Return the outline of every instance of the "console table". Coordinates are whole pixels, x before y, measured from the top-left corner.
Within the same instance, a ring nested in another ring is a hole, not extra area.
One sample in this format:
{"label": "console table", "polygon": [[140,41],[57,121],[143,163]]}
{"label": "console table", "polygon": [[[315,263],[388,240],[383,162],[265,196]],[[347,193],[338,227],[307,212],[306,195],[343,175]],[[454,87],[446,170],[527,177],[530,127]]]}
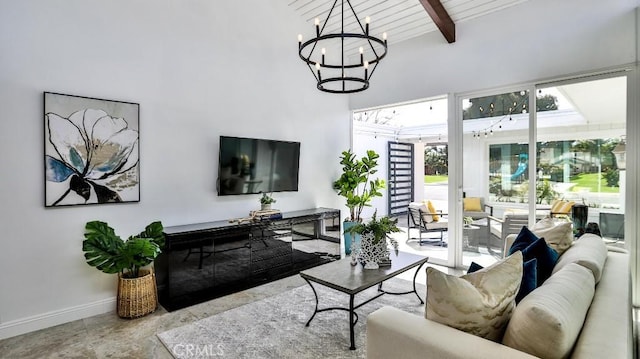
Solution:
{"label": "console table", "polygon": [[[169,311],[178,309],[294,274],[298,272],[339,258],[340,228],[340,211],[336,209],[324,208],[309,209],[282,213],[282,218],[238,223],[226,220],[164,227],[165,247],[155,262],[156,276],[160,303]],[[335,253],[311,251],[308,249],[300,250],[295,247],[297,242],[319,239],[335,245]]]}

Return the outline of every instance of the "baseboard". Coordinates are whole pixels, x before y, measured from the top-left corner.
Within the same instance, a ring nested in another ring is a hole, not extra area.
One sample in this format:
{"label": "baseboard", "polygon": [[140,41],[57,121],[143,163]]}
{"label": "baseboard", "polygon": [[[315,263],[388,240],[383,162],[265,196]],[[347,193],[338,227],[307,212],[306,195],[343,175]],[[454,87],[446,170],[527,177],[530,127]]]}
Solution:
{"label": "baseboard", "polygon": [[114,297],[95,302],[78,306],[50,312],[4,323],[0,323],[0,340],[46,328],[105,313],[116,310],[116,298]]}

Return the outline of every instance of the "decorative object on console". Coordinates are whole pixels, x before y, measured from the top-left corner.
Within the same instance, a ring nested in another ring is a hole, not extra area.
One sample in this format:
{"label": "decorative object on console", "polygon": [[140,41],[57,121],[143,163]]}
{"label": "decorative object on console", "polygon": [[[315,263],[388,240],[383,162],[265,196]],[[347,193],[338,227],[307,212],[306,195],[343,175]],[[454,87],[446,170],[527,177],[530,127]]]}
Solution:
{"label": "decorative object on console", "polygon": [[83,245],[84,256],[88,264],[108,274],[118,273],[118,285],[117,306],[118,316],[125,318],[134,318],[143,316],[152,312],[157,308],[157,293],[155,275],[153,269],[141,269],[151,263],[159,255],[164,245],[163,225],[158,221],[149,224],[144,231],[123,241],[107,223],[99,221],[91,221],[86,224]]}
{"label": "decorative object on console", "polygon": [[[333,188],[342,196],[346,198],[346,205],[349,209],[350,215],[344,223],[345,252],[348,256],[351,252],[352,235],[350,229],[354,224],[362,222],[361,213],[365,206],[369,206],[373,197],[382,197],[380,190],[385,188],[385,182],[381,179],[370,180],[370,177],[377,172],[377,160],[379,156],[374,150],[368,150],[365,156],[358,160],[353,152],[350,149],[342,152],[340,159],[340,163],[343,167],[343,173],[333,184]],[[354,236],[353,240],[358,240]]]}
{"label": "decorative object on console", "polygon": [[139,104],[46,92],[44,96],[45,154],[45,207],[50,207],[121,202],[139,202],[140,198],[139,165]]}
{"label": "decorative object on console", "polygon": [[[304,43],[302,34],[298,35],[299,57],[305,62],[317,81],[317,88],[322,91],[332,93],[352,93],[366,90],[369,86],[369,81],[378,64],[387,55],[387,36],[386,32],[382,34],[382,40],[369,34],[370,18],[366,16],[364,28],[349,0],[340,0],[340,32],[332,33],[324,32],[331,19],[336,16],[338,1],[336,0],[328,13],[324,24],[320,27],[320,19],[315,18],[315,36]],[[345,24],[354,26],[345,33]],[[348,9],[344,9],[346,4]],[[350,13],[346,13],[349,9]]]}
{"label": "decorative object on console", "polygon": [[377,210],[370,221],[366,223],[358,223],[349,229],[350,235],[361,234],[360,243],[352,242],[352,258],[356,257],[358,261],[363,263],[365,269],[378,269],[380,265],[389,261],[389,254],[387,238],[397,251],[398,247],[398,243],[389,237],[389,234],[401,231],[397,226],[398,219],[392,219],[387,216],[381,217],[379,220],[376,218]]}
{"label": "decorative object on console", "polygon": [[262,211],[269,210],[271,210],[271,204],[276,202],[276,200],[270,195],[264,192],[263,191],[261,198],[260,197],[261,209]]}

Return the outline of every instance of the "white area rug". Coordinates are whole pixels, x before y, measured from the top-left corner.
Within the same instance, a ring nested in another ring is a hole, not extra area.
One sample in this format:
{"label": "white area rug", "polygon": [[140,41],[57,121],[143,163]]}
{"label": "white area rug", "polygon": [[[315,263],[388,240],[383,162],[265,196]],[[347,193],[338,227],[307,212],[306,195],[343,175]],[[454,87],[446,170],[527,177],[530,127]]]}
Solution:
{"label": "white area rug", "polygon": [[[355,339],[356,350],[349,350],[349,341],[348,311],[334,310],[318,313],[308,327],[304,327],[315,309],[315,298],[308,284],[274,296],[217,314],[182,327],[177,328],[158,334],[159,338],[175,358],[301,358],[364,358],[366,341],[366,316],[384,305],[393,306],[418,315],[424,316],[424,304],[421,304],[415,294],[397,295],[386,294],[357,309],[359,320],[355,327]],[[349,296],[314,283],[320,299],[320,308],[339,306],[348,308]],[[401,279],[391,279],[385,283],[383,288],[388,291],[402,292],[412,290],[412,283]],[[367,300],[376,294],[377,286],[356,295],[355,301],[356,305]],[[418,292],[424,301],[426,291],[425,286],[417,284]]]}

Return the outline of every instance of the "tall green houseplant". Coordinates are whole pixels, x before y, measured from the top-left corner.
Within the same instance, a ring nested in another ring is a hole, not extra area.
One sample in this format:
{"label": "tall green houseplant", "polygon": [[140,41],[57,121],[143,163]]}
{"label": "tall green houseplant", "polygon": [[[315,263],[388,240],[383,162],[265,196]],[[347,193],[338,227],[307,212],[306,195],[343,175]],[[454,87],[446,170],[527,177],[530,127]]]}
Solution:
{"label": "tall green houseplant", "polygon": [[368,150],[365,156],[358,160],[355,154],[348,150],[342,152],[340,159],[340,163],[343,167],[343,172],[339,179],[334,182],[333,187],[338,193],[346,199],[346,206],[349,208],[350,214],[348,221],[357,222],[362,222],[361,214],[364,207],[371,206],[371,198],[383,196],[380,190],[385,188],[385,181],[379,178],[371,179],[371,176],[377,172],[377,160],[379,156],[374,150]]}
{"label": "tall green houseplant", "polygon": [[334,182],[333,187],[338,193],[346,199],[346,205],[351,213],[344,223],[345,254],[349,255],[351,252],[351,241],[357,242],[358,237],[350,232],[348,229],[357,224],[362,222],[361,214],[364,207],[371,206],[371,198],[383,196],[380,190],[385,188],[385,182],[381,179],[370,179],[377,171],[377,160],[379,156],[375,151],[369,150],[361,159],[357,159],[355,154],[350,150],[341,152],[340,163],[343,167],[342,175]]}

